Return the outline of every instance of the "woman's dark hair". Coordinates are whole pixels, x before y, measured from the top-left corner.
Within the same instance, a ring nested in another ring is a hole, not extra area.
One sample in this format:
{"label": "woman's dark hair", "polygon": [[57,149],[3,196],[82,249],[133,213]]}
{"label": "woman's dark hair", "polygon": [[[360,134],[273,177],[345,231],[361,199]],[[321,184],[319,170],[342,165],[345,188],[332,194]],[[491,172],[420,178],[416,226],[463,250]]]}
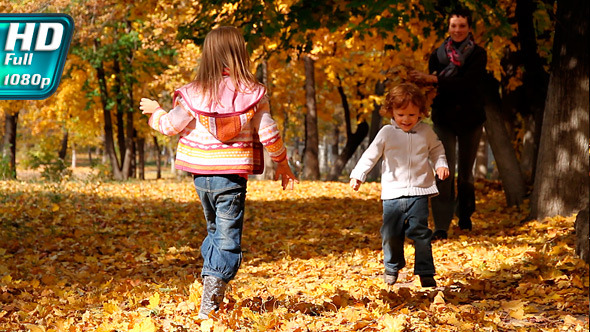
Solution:
{"label": "woman's dark hair", "polygon": [[472,23],[472,15],[470,10],[466,8],[462,7],[457,7],[452,10],[449,12],[447,23],[450,23],[450,18],[454,16],[463,17],[467,19],[468,26],[471,27]]}

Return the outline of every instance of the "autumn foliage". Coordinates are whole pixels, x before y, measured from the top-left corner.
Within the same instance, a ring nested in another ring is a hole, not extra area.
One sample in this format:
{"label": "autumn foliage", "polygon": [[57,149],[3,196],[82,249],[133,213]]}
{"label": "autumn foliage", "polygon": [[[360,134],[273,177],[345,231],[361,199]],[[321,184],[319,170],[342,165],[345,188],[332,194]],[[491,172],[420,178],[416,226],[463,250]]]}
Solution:
{"label": "autumn foliage", "polygon": [[422,290],[417,277],[413,276],[413,246],[406,244],[407,267],[403,270],[398,284],[388,288],[380,277],[383,270],[379,229],[381,221],[380,184],[368,183],[356,194],[345,183],[325,182],[303,182],[293,191],[281,191],[277,182],[249,181],[244,234],[244,262],[226,297],[223,307],[212,320],[196,320],[201,291],[199,246],[206,232],[201,208],[189,179],[116,183],[93,181],[70,181],[48,183],[0,181],[0,331],[386,331],[588,331],[589,267],[574,256],[573,217],[557,217],[543,222],[533,221],[521,223],[528,211],[504,207],[504,196],[495,182],[477,182],[478,210],[474,216],[474,230],[470,233],[451,228],[450,239],[432,244],[439,288]]}

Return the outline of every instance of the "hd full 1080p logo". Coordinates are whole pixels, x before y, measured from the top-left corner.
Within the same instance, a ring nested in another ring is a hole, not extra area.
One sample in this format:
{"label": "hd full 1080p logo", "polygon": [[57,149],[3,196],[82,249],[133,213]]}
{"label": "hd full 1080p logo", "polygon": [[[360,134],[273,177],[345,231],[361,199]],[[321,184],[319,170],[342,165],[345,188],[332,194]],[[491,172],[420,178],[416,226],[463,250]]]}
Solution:
{"label": "hd full 1080p logo", "polygon": [[4,100],[13,99],[45,99],[55,92],[59,84],[62,74],[74,29],[73,19],[69,15],[63,14],[0,14],[0,99]]}

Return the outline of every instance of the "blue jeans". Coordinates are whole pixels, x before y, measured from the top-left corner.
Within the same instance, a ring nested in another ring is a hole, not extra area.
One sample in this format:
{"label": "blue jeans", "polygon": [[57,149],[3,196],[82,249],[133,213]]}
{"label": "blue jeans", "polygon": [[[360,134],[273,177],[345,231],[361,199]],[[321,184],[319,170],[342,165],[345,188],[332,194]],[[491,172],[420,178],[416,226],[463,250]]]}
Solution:
{"label": "blue jeans", "polygon": [[390,273],[397,272],[406,265],[404,254],[404,241],[406,237],[414,241],[415,253],[415,259],[414,274],[421,275],[434,275],[435,273],[431,244],[431,238],[432,232],[428,227],[428,196],[412,196],[410,197],[402,197],[383,201],[383,224],[381,228],[382,244],[384,256],[384,264],[386,273]]}
{"label": "blue jeans", "polygon": [[228,282],[235,277],[242,260],[241,240],[242,236],[245,200],[247,184],[247,179],[236,175],[194,175],[194,184],[202,205],[207,225],[207,235],[201,246],[201,254],[204,260],[201,276],[213,276]]}
{"label": "blue jeans", "polygon": [[[432,210],[434,222],[437,230],[449,231],[448,230],[455,212],[460,219],[469,219],[475,210],[475,192],[473,172],[473,168],[479,143],[481,138],[483,126],[480,126],[471,131],[465,133],[459,134],[454,133],[451,129],[441,126],[434,125],[434,130],[443,144],[449,168],[450,174],[448,178],[442,181],[437,178],[437,187],[440,194],[432,198]],[[457,197],[455,200],[455,166],[457,164]],[[458,154],[455,152],[458,146]]]}

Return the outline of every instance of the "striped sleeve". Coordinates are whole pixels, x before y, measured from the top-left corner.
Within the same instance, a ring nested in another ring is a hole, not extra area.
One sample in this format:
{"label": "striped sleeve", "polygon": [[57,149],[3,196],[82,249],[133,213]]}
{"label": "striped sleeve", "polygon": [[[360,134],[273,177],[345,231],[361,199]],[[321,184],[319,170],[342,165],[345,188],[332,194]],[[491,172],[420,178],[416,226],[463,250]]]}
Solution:
{"label": "striped sleeve", "polygon": [[269,111],[270,109],[267,98],[258,104],[258,109],[252,121],[253,126],[257,131],[260,141],[268,152],[272,160],[278,163],[284,161],[287,157],[286,149],[280,136],[280,132],[276,123],[272,118]]}
{"label": "striped sleeve", "polygon": [[181,132],[194,118],[181,104],[176,104],[178,105],[169,112],[167,112],[161,108],[157,109],[151,116],[148,123],[149,123],[150,127],[167,136],[173,136]]}

